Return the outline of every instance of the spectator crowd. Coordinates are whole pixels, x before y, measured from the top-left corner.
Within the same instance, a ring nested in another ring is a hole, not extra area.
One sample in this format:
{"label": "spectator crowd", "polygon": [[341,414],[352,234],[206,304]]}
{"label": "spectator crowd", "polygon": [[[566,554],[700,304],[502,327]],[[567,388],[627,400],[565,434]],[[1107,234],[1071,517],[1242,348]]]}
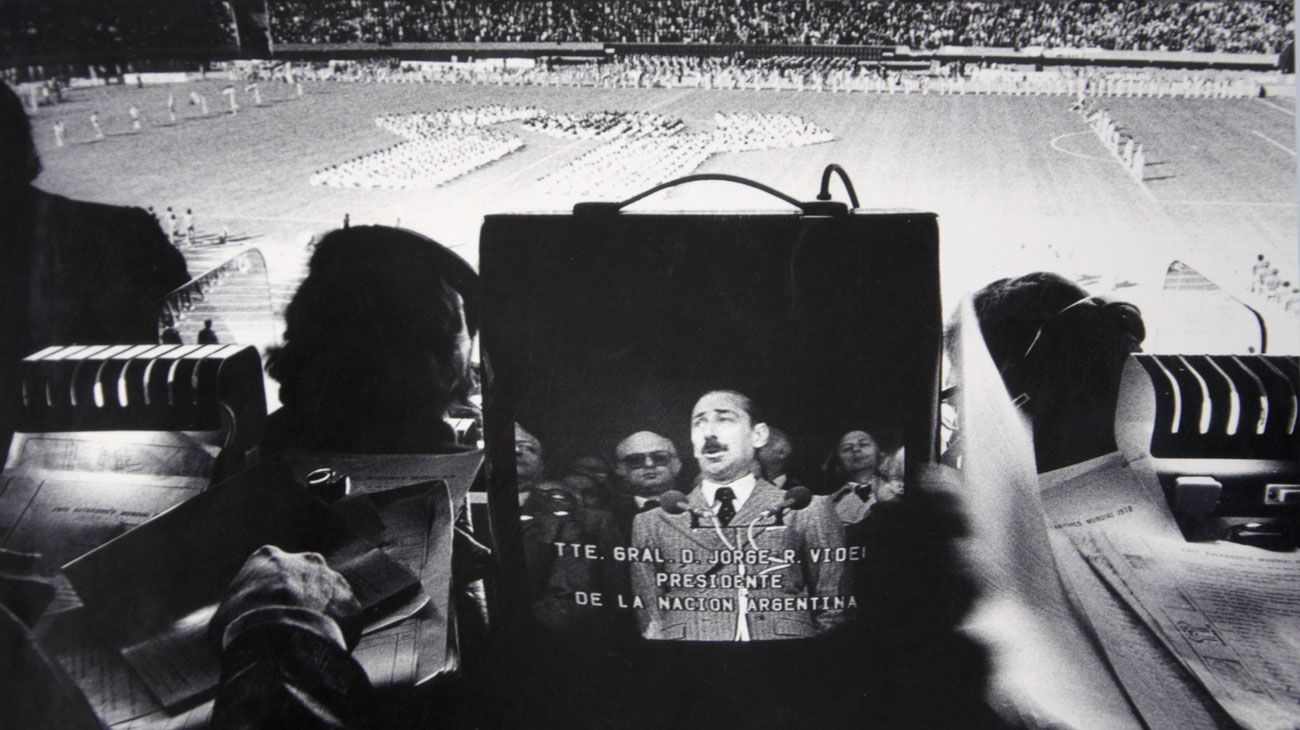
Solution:
{"label": "spectator crowd", "polygon": [[[663,0],[511,0],[491,3],[466,0],[268,0],[267,22],[272,43],[551,42],[833,45],[894,44],[926,49],[953,46],[1025,47],[1278,53],[1293,33],[1294,5],[1282,0],[1231,2],[1114,0],[1103,2],[976,2],[909,0]],[[261,13],[251,14],[242,4],[208,0],[162,3],[106,0],[89,5],[71,0],[14,0],[0,9],[0,46],[13,55],[231,49],[261,31]]]}
{"label": "spectator crowd", "polygon": [[234,46],[235,37],[231,21],[231,4],[215,0],[188,0],[184,2],[134,2],[130,0],[105,0],[89,3],[72,0],[11,0],[0,6],[0,47],[9,55],[75,52],[79,53],[110,51],[117,52],[168,49],[216,49]]}
{"label": "spectator crowd", "polygon": [[[571,86],[605,88],[687,88],[839,93],[998,94],[1108,97],[1235,98],[1259,96],[1263,85],[1282,81],[1276,73],[1240,70],[1201,70],[1122,67],[1060,66],[1031,71],[1022,66],[1004,66],[996,64],[952,63],[935,69],[893,70],[843,57],[786,55],[758,58],[641,54],[620,54],[604,61],[568,64],[457,63],[405,61],[390,57],[308,64],[291,64],[294,78],[362,83],[457,84],[496,86]],[[556,131],[570,124],[559,117],[542,116],[528,122],[531,128],[577,138],[586,133]],[[263,69],[243,72],[271,76],[273,64]]]}
{"label": "spectator crowd", "polygon": [[1294,13],[1290,3],[1267,0],[1259,2],[1143,2],[1132,0],[1101,2],[929,2],[917,0],[767,0],[746,3],[733,0],[557,0],[480,3],[458,0],[274,0],[269,3],[273,38],[278,42],[302,43],[489,42],[738,43],[761,44],[846,45],[884,43],[931,49],[946,45],[1013,47],[1095,47],[1112,50],[1278,52],[1287,40]]}

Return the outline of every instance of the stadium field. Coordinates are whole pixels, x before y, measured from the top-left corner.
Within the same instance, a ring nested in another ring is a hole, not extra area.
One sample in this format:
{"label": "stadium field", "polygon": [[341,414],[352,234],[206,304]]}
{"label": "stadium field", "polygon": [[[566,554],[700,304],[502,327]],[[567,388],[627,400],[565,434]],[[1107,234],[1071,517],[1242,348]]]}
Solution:
{"label": "stadium field", "polygon": [[[503,124],[526,142],[522,149],[433,191],[313,187],[307,180],[314,171],[402,141],[374,124],[377,115],[501,104],[557,111],[649,110],[685,121],[688,131],[708,131],[718,111],[795,113],[833,132],[836,140],[812,146],[721,154],[710,159],[697,171],[743,174],[808,200],[815,195],[822,167],[833,161],[850,171],[864,207],[926,209],[940,214],[945,300],[1000,276],[1040,269],[1057,270],[1102,289],[1118,286],[1139,303],[1158,295],[1160,278],[1171,260],[1182,259],[1231,292],[1249,300],[1250,267],[1262,252],[1293,281],[1297,280],[1296,123],[1294,99],[1218,99],[1108,98],[1099,101],[1146,149],[1148,180],[1138,184],[1092,133],[1066,97],[842,94],[688,89],[614,89],[310,82],[302,99],[285,84],[262,84],[266,105],[253,107],[242,92],[240,113],[227,114],[219,80],[179,86],[78,88],[64,104],[41,109],[32,117],[46,169],[37,184],[54,192],[105,202],[195,210],[200,229],[211,234],[223,225],[263,250],[283,287],[292,285],[311,235],[340,225],[346,212],[354,223],[396,223],[422,231],[476,260],[477,230],[486,212],[568,209],[576,200],[549,194],[540,179],[601,142],[555,138]],[[648,199],[643,209],[781,208],[783,204],[753,191],[705,182]],[[187,102],[191,88],[206,94],[212,113],[204,119]],[[108,138],[93,142],[88,116],[97,109]],[[134,103],[146,117],[143,131],[132,133],[127,110]],[[68,145],[56,149],[51,128],[57,118],[66,123]],[[167,94],[175,93],[179,122],[167,122]]]}

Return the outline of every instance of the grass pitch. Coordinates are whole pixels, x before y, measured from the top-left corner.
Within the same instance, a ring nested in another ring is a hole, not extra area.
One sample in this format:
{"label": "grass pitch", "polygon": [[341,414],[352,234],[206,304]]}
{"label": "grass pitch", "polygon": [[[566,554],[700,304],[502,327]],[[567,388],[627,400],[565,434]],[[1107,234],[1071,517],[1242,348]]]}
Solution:
{"label": "grass pitch", "polygon": [[[715,111],[794,112],[834,132],[836,141],[810,147],[723,154],[697,170],[748,176],[802,198],[813,199],[823,166],[834,161],[850,171],[864,207],[925,209],[939,213],[945,301],[995,278],[1041,269],[1057,270],[1101,289],[1119,287],[1140,304],[1159,295],[1160,276],[1172,259],[1185,261],[1231,292],[1248,296],[1250,268],[1259,252],[1297,281],[1296,124],[1294,99],[1101,99],[1104,106],[1146,149],[1148,181],[1137,184],[1089,131],[1066,97],[897,95],[682,89],[630,89],[309,83],[301,99],[285,84],[262,83],[265,106],[253,107],[241,91],[241,112],[230,115],[220,91],[228,82],[213,80],[170,86],[75,89],[63,105],[43,108],[32,117],[46,169],[37,183],[52,192],[111,203],[195,210],[200,228],[210,232],[225,226],[263,250],[280,280],[292,284],[310,235],[339,226],[346,212],[354,223],[397,223],[424,232],[477,261],[477,229],[486,213],[528,210],[566,210],[576,201],[548,195],[539,179],[600,142],[558,139],[505,125],[524,138],[525,148],[434,191],[322,188],[307,184],[312,171],[401,141],[374,125],[376,115],[496,104],[531,105],[554,111],[649,110],[683,119],[689,130],[708,130]],[[645,209],[783,208],[781,202],[739,187],[704,182],[661,194],[640,205]],[[187,100],[191,88],[206,94],[212,114],[205,118]],[[133,103],[144,112],[144,130],[132,132],[127,109]],[[97,109],[108,138],[95,142],[88,118]],[[68,145],[54,147],[53,120],[65,121]],[[178,123],[169,123],[165,100],[175,93]]]}

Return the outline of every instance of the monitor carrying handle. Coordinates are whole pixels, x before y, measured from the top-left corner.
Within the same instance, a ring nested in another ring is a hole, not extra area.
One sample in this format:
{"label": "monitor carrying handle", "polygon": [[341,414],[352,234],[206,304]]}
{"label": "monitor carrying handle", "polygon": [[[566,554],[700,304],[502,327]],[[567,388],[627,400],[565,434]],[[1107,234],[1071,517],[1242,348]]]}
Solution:
{"label": "monitor carrying handle", "polygon": [[614,202],[581,202],[574,205],[574,214],[592,214],[611,215],[619,213],[625,208],[663,190],[693,182],[708,181],[729,182],[757,189],[781,200],[799,209],[802,215],[819,216],[838,216],[847,214],[850,208],[843,203],[831,201],[829,191],[829,183],[832,172],[838,173],[848,193],[854,210],[858,208],[858,198],[846,172],[839,165],[831,164],[823,172],[821,190],[816,201],[801,201],[768,185],[741,176],[717,173],[707,173],[688,175],[661,183],[622,201]]}

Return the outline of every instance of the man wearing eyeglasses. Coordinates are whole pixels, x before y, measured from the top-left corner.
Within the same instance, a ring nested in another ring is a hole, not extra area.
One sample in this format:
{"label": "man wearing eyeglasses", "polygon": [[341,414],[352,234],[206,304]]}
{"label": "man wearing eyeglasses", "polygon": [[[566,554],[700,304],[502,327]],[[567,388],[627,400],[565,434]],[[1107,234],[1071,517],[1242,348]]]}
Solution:
{"label": "man wearing eyeglasses", "polygon": [[619,479],[620,493],[610,506],[625,535],[630,533],[632,522],[637,514],[657,508],[659,504],[658,497],[666,491],[677,488],[677,479],[683,466],[674,445],[669,439],[650,431],[640,431],[627,437],[615,447],[615,472]]}

